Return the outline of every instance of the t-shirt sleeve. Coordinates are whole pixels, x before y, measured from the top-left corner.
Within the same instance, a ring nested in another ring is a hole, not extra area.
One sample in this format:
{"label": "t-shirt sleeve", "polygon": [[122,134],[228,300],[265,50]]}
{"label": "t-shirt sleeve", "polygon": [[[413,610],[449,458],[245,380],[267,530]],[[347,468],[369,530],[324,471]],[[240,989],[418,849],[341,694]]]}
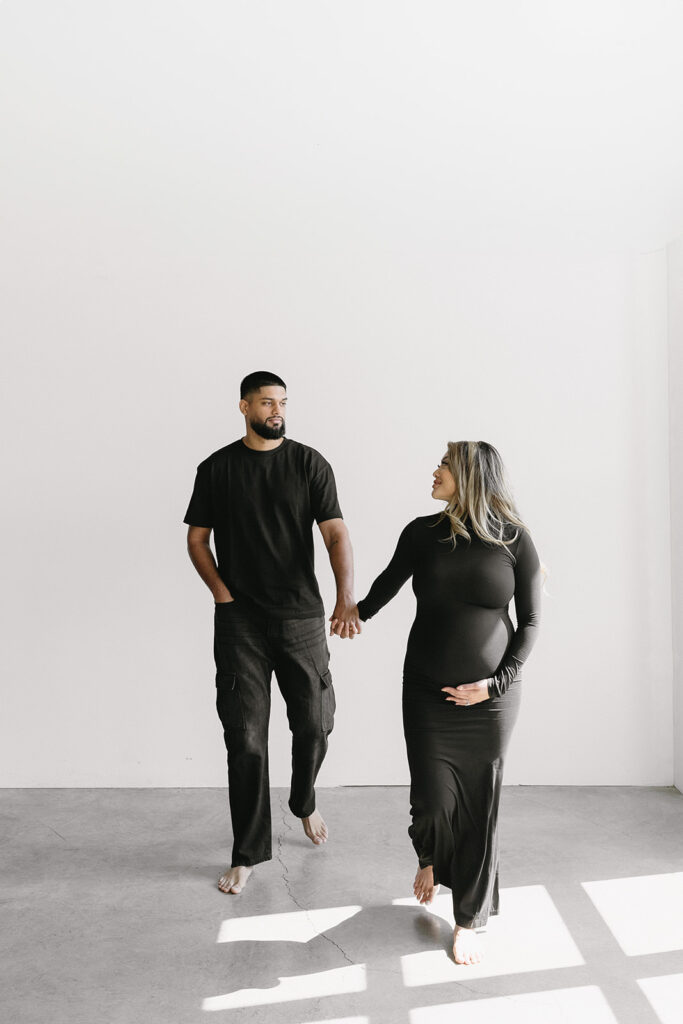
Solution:
{"label": "t-shirt sleeve", "polygon": [[193,492],[183,522],[191,526],[214,527],[213,503],[210,468],[204,461],[197,468]]}
{"label": "t-shirt sleeve", "polygon": [[330,519],[343,518],[338,499],[335,479],[331,466],[321,457],[312,466],[309,481],[309,491],[312,514],[316,522],[320,523]]}
{"label": "t-shirt sleeve", "polygon": [[414,573],[414,559],[412,535],[413,523],[411,522],[405,527],[400,536],[394,553],[388,565],[373,583],[366,597],[358,602],[358,613],[361,620],[365,621],[370,618],[395,596],[409,577]]}
{"label": "t-shirt sleeve", "polygon": [[540,618],[542,578],[539,556],[527,530],[522,528],[515,555],[516,563],[514,568],[515,586],[514,597],[517,627],[504,656],[495,674],[491,677],[488,687],[489,697],[502,696],[519,674],[522,666],[527,659],[538,637]]}

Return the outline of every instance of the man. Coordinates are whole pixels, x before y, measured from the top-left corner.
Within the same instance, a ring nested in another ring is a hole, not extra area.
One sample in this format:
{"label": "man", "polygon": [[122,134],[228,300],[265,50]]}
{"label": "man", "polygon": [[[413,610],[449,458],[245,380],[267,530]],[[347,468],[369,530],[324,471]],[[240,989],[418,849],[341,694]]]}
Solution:
{"label": "man", "polygon": [[[231,864],[217,883],[225,893],[241,893],[254,865],[272,858],[267,738],[270,709],[270,683],[273,670],[285,701],[292,738],[292,772],[289,808],[302,821],[305,834],[317,845],[327,841],[328,830],[315,804],[314,784],[327,749],[335,708],[322,601],[314,572],[313,520],[318,523],[336,580],[337,598],[330,631],[347,639],[362,631],[353,594],[353,565],[351,545],[338,502],[332,467],[315,449],[285,437],[286,387],[280,376],[264,371],[249,374],[241,383],[239,407],[246,424],[246,436],[213,453],[198,466],[194,489],[184,521],[188,526],[188,551],[194,566],[213,594],[217,705],[227,750],[229,797],[234,839]],[[217,564],[209,543],[213,529]]]}

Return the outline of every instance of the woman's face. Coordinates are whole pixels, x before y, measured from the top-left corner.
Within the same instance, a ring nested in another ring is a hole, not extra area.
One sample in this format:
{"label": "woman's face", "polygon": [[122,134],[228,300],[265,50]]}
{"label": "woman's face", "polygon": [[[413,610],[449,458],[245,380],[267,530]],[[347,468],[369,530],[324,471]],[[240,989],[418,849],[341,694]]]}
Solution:
{"label": "woman's face", "polygon": [[433,473],[434,481],[432,488],[432,497],[437,500],[449,501],[455,496],[456,490],[455,480],[448,467],[447,458],[444,454],[438,469]]}

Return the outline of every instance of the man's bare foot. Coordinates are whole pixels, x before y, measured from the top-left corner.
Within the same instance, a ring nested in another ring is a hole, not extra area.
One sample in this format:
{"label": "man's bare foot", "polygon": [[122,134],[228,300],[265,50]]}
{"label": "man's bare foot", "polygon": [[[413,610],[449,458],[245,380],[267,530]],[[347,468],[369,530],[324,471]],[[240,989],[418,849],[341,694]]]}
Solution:
{"label": "man's bare foot", "polygon": [[311,816],[302,818],[303,827],[306,835],[311,839],[314,844],[319,845],[327,841],[328,835],[327,827],[320,813],[316,809]]}
{"label": "man's bare foot", "polygon": [[240,893],[246,884],[253,868],[248,866],[236,866],[228,869],[218,880],[218,887],[222,892],[227,893],[236,894]]}
{"label": "man's bare foot", "polygon": [[466,928],[456,925],[454,932],[454,936],[453,955],[456,963],[472,965],[480,962],[483,955],[480,938],[477,932],[473,929]]}
{"label": "man's bare foot", "polygon": [[422,904],[430,904],[434,896],[438,893],[440,886],[434,884],[433,873],[433,869],[431,865],[418,870],[414,883],[414,893],[418,901]]}

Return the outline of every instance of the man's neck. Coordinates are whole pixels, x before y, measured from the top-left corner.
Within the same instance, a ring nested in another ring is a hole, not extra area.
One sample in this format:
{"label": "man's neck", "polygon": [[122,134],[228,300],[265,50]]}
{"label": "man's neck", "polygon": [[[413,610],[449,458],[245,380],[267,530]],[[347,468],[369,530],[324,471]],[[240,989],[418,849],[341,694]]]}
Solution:
{"label": "man's neck", "polygon": [[267,439],[262,437],[248,427],[246,436],[242,438],[243,444],[250,449],[258,451],[269,451],[279,447],[286,438],[283,437],[276,439]]}

